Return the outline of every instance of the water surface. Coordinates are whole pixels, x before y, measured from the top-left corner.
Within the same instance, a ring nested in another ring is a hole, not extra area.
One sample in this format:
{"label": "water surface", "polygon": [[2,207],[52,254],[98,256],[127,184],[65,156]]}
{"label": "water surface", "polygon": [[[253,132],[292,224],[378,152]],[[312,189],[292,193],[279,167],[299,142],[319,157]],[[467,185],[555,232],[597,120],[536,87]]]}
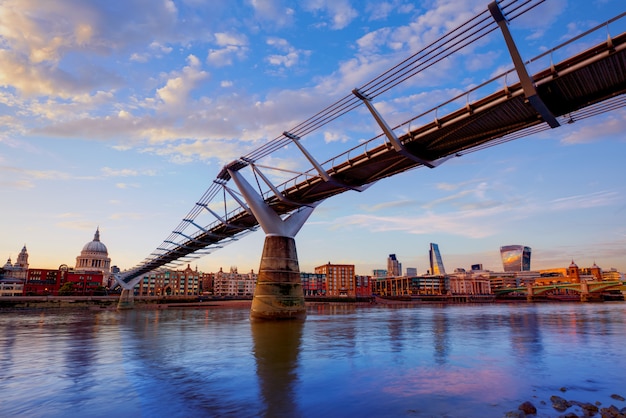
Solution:
{"label": "water surface", "polygon": [[0,416],[5,417],[203,417],[500,417],[526,400],[534,403],[543,418],[561,415],[551,407],[549,397],[556,394],[567,399],[625,407],[626,403],[610,398],[611,393],[626,396],[626,303],[562,303],[558,304],[501,304],[392,306],[311,304],[306,322],[249,322],[249,308],[213,308],[121,311],[61,310],[0,312]]}

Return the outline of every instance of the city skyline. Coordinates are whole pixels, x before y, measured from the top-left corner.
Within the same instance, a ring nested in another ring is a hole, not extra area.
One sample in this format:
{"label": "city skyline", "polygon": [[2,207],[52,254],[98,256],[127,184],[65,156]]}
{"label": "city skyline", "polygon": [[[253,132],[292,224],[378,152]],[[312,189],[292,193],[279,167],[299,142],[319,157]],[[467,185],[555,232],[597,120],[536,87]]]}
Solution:
{"label": "city skyline", "polygon": [[[430,243],[427,257],[430,264],[422,271],[419,267],[411,266],[403,267],[402,260],[398,259],[395,254],[389,254],[386,261],[387,265],[387,269],[382,269],[382,262],[369,272],[357,272],[357,266],[347,260],[345,265],[355,265],[355,274],[368,276],[377,277],[376,272],[386,271],[390,277],[397,276],[411,276],[408,270],[415,271],[417,276],[428,275],[446,275],[445,268],[439,248],[437,243]],[[156,271],[162,269],[176,271],[182,271],[187,269],[198,270],[204,273],[215,273],[223,270],[240,271],[239,267],[232,264],[228,266],[219,266],[219,268],[211,271],[199,269],[198,263],[189,262],[176,267],[164,267],[154,270]],[[80,270],[84,267],[79,266],[79,259],[84,261],[85,255],[85,248],[91,248],[95,243],[105,245],[99,241],[99,230],[98,228],[93,240],[86,243],[76,260],[76,265],[61,263],[57,267],[66,266],[70,266],[70,270]],[[23,246],[15,260],[10,256],[9,259],[16,268],[20,262],[20,257],[30,259],[30,255],[26,246]],[[573,259],[560,265],[549,266],[540,268],[532,268],[532,263],[529,270],[524,271],[534,271],[564,268],[572,263],[577,264]],[[503,273],[522,270],[507,270],[504,259],[502,258],[500,268],[495,269],[487,268],[483,270],[499,273]],[[316,270],[323,267],[328,264],[337,264],[330,261],[329,262],[314,266],[311,270],[300,269],[301,273],[311,274]],[[482,263],[478,263],[471,266],[456,266],[453,270],[460,269],[469,271],[474,270],[474,266],[482,266]],[[28,269],[50,269],[54,270],[56,267],[43,267],[34,265],[27,261]],[[241,270],[242,273],[249,272],[258,273],[258,269],[252,268],[245,270]],[[605,268],[598,266],[603,271],[608,271],[615,268],[613,267]],[[591,265],[581,265],[580,268],[591,268]],[[505,246],[508,247],[519,247],[528,249],[528,247],[520,246]],[[392,273],[389,273],[390,264],[396,267],[392,267]],[[438,272],[433,273],[433,269],[444,272],[442,274]],[[626,272],[618,269],[619,274],[625,274]],[[101,256],[106,258],[108,252]],[[500,249],[500,257],[502,254],[502,246]],[[305,259],[305,265],[309,265]],[[594,261],[593,266],[598,265]],[[400,274],[395,274],[396,272],[395,268]],[[119,268],[116,265],[111,267]],[[107,256],[106,260],[111,260]],[[437,267],[432,267],[434,263]]]}
{"label": "city skyline", "polygon": [[[47,268],[70,265],[98,226],[113,265],[130,269],[157,247],[207,188],[223,164],[308,117],[486,7],[488,2],[436,2],[422,8],[409,2],[231,2],[212,2],[211,7],[171,1],[156,2],[148,14],[142,2],[128,1],[123,11],[96,3],[63,1],[48,4],[25,0],[4,2],[0,9],[0,187],[2,201],[0,256],[14,259],[25,244],[34,267]],[[436,169],[418,169],[378,182],[362,193],[348,192],[321,203],[296,238],[302,272],[329,262],[354,264],[359,275],[385,265],[385,256],[394,253],[403,264],[424,272],[429,267],[428,248],[431,241],[440,245],[448,271],[478,263],[495,272],[501,264],[499,246],[515,243],[533,248],[532,269],[578,264],[626,271],[626,191],[624,167],[626,112],[619,110],[448,161]],[[399,97],[383,97],[375,104],[391,122],[429,108],[512,66],[500,35],[494,32],[480,45],[473,45],[436,75],[422,81]],[[548,1],[509,25],[526,60],[624,11],[620,1],[572,2]],[[209,272],[236,265],[240,271],[258,270],[264,235],[258,231],[191,264]],[[306,146],[343,150],[378,133],[371,118],[363,113],[363,129],[331,129]],[[614,23],[609,29],[613,36],[625,29]]]}

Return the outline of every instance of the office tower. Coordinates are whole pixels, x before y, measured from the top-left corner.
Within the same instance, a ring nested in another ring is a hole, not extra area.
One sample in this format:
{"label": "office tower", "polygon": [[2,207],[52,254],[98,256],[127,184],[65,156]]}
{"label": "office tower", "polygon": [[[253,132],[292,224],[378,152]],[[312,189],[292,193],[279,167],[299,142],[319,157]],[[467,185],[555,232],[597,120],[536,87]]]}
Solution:
{"label": "office tower", "polygon": [[504,272],[530,271],[531,249],[532,248],[520,245],[508,245],[500,247],[500,251],[503,264]]}
{"label": "office tower", "polygon": [[397,259],[395,254],[390,254],[387,261],[387,266],[388,276],[390,277],[401,276],[402,274],[402,265]]}
{"label": "office tower", "polygon": [[430,259],[430,271],[432,275],[438,275],[442,276],[446,274],[441,255],[438,246],[438,244],[430,243],[429,257]]}

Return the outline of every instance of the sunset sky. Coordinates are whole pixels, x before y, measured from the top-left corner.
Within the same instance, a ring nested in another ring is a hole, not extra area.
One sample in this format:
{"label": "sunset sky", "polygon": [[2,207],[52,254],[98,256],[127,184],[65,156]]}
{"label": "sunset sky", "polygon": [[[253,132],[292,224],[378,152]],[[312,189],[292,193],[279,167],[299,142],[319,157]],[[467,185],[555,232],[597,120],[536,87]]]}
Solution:
{"label": "sunset sky", "polygon": [[[307,119],[488,7],[488,1],[250,0],[2,0],[0,12],[0,257],[15,261],[22,246],[28,247],[30,267],[55,268],[62,264],[71,265],[98,228],[114,265],[124,269],[134,266],[159,246],[209,187],[222,166]],[[487,270],[502,270],[498,247],[515,243],[532,247],[532,269],[566,267],[573,260],[582,268],[593,264],[626,272],[626,110],[621,109],[448,161],[435,169],[419,168],[379,182],[363,192],[347,192],[321,203],[296,238],[301,271],[309,271],[326,262],[355,264],[357,274],[371,274],[372,269],[386,268],[386,257],[393,252],[404,266],[426,273],[429,242],[438,243],[447,272],[481,262]],[[377,107],[393,125],[423,112],[512,67],[512,62],[498,30],[406,85],[376,99]],[[532,58],[626,10],[624,0],[547,0],[509,25],[524,59]],[[381,132],[363,107],[356,113],[358,124],[332,123],[303,142],[315,155],[336,155]],[[264,236],[260,230],[191,264],[208,272],[237,266],[240,272],[258,269]],[[626,18],[566,51],[571,54],[626,31]],[[288,166],[290,156],[274,163]]]}

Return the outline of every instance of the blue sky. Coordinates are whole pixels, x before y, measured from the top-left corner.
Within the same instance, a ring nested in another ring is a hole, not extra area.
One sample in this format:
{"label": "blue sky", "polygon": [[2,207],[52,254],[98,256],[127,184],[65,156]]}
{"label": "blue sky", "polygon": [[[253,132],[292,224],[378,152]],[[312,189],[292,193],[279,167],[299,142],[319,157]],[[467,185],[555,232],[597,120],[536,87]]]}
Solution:
{"label": "blue sky", "polygon": [[[28,247],[32,267],[54,268],[63,263],[71,266],[98,226],[113,263],[123,269],[133,267],[160,245],[210,185],[222,166],[297,125],[487,7],[487,1],[245,0],[129,0],[122,2],[73,0],[43,2],[36,0],[4,0],[0,5],[0,193],[2,204],[0,256],[14,260],[24,244]],[[329,262],[355,264],[360,275],[385,266],[388,254],[395,253],[404,266],[426,272],[429,242],[439,243],[447,270],[479,263],[492,270],[500,270],[499,246],[514,243],[532,247],[532,268],[566,267],[573,258],[580,267],[594,264],[626,272],[625,110],[619,110],[451,160],[432,170],[420,168],[380,182],[361,193],[348,192],[321,203],[297,237],[301,271]],[[498,31],[410,82],[376,99],[376,105],[392,126],[447,100],[513,66]],[[623,0],[548,0],[510,24],[523,58],[529,59],[626,10]],[[379,134],[379,130],[363,108],[349,118],[326,126],[302,142],[320,159],[328,158]],[[258,270],[264,235],[258,231],[191,264],[206,272],[237,265],[239,271]],[[294,149],[285,149],[270,162],[291,169],[300,157]],[[570,53],[606,39],[606,32],[567,48]],[[608,28],[613,36],[624,31],[623,23]]]}

